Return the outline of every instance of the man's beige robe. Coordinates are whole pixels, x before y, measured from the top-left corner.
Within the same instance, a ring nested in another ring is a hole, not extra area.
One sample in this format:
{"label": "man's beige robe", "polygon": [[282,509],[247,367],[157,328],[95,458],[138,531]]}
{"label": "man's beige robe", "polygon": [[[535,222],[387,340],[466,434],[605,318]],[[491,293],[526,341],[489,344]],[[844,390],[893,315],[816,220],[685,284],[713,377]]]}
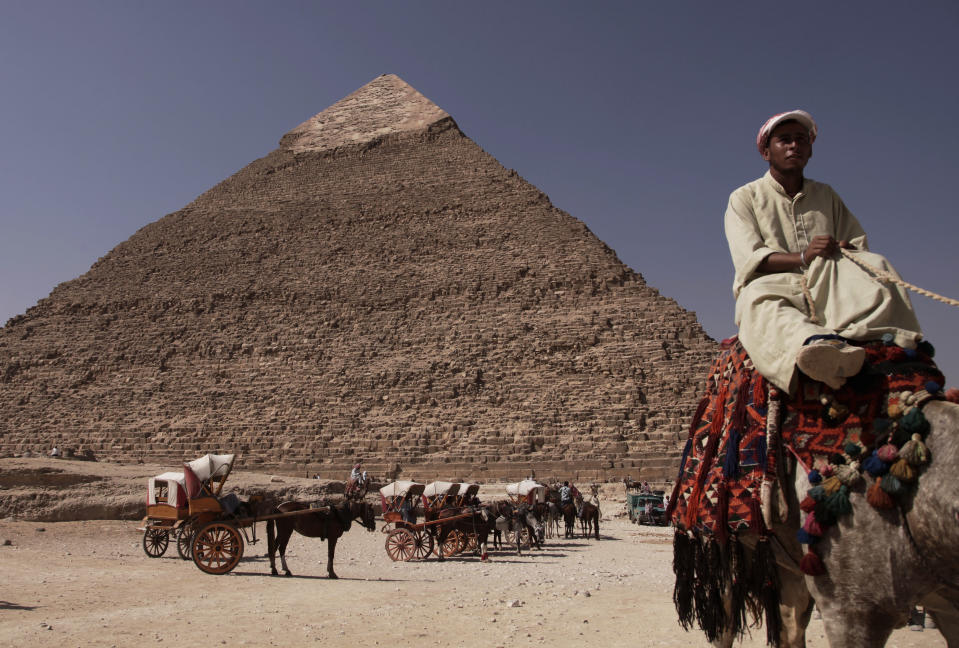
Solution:
{"label": "man's beige robe", "polygon": [[[848,240],[864,262],[898,276],[885,258],[868,251],[866,233],[832,188],[825,184],[806,179],[800,192],[791,199],[768,171],[764,176],[736,190],[731,194],[725,217],[725,230],[735,270],[733,289],[736,300],[735,320],[739,328],[739,338],[760,373],[778,387],[792,393],[796,384],[795,356],[805,341],[812,335],[836,334],[855,341],[879,340],[886,333],[892,333],[895,344],[912,349],[921,338],[921,331],[906,290],[894,284],[879,282],[852,261],[841,256],[833,259],[815,258],[805,271],[766,273],[758,271],[759,266],[771,253],[801,253],[817,235],[831,235],[835,240]],[[821,324],[812,324],[801,284],[804,274]]]}

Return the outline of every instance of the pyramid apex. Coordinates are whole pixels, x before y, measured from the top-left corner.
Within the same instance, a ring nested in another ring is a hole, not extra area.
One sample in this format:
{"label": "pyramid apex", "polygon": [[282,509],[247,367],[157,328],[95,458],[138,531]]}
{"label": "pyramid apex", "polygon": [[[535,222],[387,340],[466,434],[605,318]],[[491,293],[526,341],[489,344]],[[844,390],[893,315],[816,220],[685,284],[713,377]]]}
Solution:
{"label": "pyramid apex", "polygon": [[296,152],[318,151],[360,144],[385,136],[401,133],[426,131],[432,124],[451,118],[448,114],[395,74],[383,74],[285,134],[280,142],[280,146]]}

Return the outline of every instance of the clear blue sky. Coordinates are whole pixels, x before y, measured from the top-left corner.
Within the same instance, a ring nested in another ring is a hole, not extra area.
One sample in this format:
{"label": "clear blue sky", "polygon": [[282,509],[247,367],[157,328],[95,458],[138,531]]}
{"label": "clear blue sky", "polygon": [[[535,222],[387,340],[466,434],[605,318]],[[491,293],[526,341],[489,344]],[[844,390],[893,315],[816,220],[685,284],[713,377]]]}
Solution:
{"label": "clear blue sky", "polygon": [[[394,72],[453,116],[469,138],[549,195],[554,204],[582,220],[653,286],[696,313],[710,335],[718,339],[734,334],[731,262],[721,226],[728,193],[766,170],[753,144],[758,126],[772,113],[799,107],[812,112],[821,129],[806,175],[831,184],[866,227],[872,248],[888,256],[906,280],[959,299],[959,241],[955,192],[959,179],[959,2],[936,2],[545,2],[61,2],[0,0],[0,323],[26,310],[62,282],[78,276],[138,228],[186,205],[203,191],[275,148],[282,134],[379,75]],[[914,305],[951,386],[959,381],[959,310],[915,295]]]}

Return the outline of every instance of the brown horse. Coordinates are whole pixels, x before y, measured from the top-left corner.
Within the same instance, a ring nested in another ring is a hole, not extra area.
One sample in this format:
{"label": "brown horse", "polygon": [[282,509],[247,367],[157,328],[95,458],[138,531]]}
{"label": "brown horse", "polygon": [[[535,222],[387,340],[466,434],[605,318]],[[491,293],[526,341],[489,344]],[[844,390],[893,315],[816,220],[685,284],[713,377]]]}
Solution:
{"label": "brown horse", "polygon": [[583,536],[588,538],[594,532],[596,541],[600,539],[599,530],[599,524],[600,512],[598,507],[591,502],[582,501],[580,505],[578,516],[581,523],[581,529]]}
{"label": "brown horse", "polygon": [[[371,532],[376,528],[374,507],[366,501],[349,500],[339,505],[332,505],[308,514],[268,520],[267,525],[268,552],[272,575],[278,575],[275,563],[275,552],[279,549],[281,563],[286,576],[292,576],[285,559],[285,550],[294,531],[308,537],[326,539],[328,543],[328,556],[327,569],[329,578],[334,579],[338,578],[333,569],[333,562],[337,540],[349,529],[353,520],[360,522],[364,528]],[[289,500],[277,506],[274,512],[279,513],[310,510],[310,505]]]}

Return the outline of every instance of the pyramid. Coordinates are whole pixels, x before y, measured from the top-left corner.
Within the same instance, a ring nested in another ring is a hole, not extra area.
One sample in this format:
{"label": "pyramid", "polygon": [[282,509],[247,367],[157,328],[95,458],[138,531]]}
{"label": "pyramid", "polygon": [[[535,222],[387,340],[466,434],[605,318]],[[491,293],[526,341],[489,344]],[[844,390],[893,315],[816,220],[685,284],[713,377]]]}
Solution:
{"label": "pyramid", "polygon": [[647,284],[577,219],[555,207],[544,193],[501,165],[461,132],[452,117],[394,75],[379,77],[283,136],[277,149],[215,186],[187,206],[142,228],[95,263],[85,275],[57,286],[48,297],[0,329],[0,457],[48,451],[53,446],[102,460],[176,463],[209,452],[236,452],[240,467],[341,478],[357,458],[375,475],[422,479],[511,479],[526,476],[672,478],[698,391],[717,347],[691,314]]}

